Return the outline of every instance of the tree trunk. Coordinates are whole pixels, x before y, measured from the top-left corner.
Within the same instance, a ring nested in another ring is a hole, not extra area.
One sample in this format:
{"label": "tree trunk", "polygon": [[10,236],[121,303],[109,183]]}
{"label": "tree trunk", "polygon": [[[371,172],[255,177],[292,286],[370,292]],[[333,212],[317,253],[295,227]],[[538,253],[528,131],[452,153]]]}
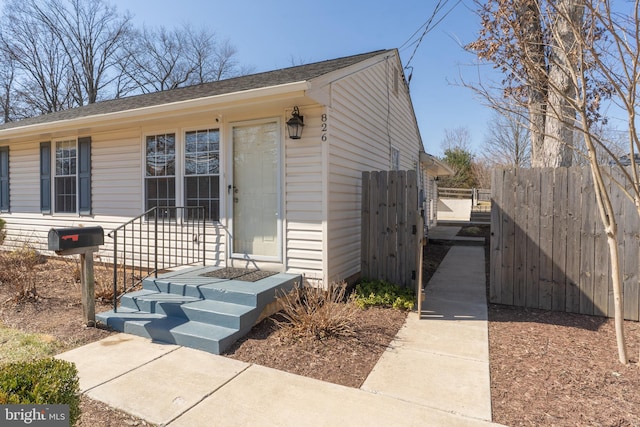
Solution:
{"label": "tree trunk", "polygon": [[576,31],[580,31],[583,19],[584,7],[581,0],[557,0],[554,16],[550,21],[552,40],[549,65],[549,71],[547,116],[545,124],[545,134],[543,162],[548,167],[571,166],[572,160],[573,138],[576,116],[575,105],[572,101],[576,99],[576,86],[570,77],[575,75],[577,56],[576,50],[581,48],[576,39]]}
{"label": "tree trunk", "polygon": [[544,38],[542,27],[540,9],[537,0],[520,0],[517,4],[516,9],[521,22],[517,28],[519,33],[518,38],[521,44],[523,54],[522,61],[523,68],[527,76],[527,83],[528,87],[527,96],[528,100],[527,105],[530,122],[531,154],[531,167],[544,167],[544,146],[545,140],[544,136],[547,111],[547,90],[548,80]]}
{"label": "tree trunk", "polygon": [[624,311],[622,285],[622,280],[620,268],[620,261],[618,249],[618,244],[615,232],[615,221],[614,226],[611,232],[607,232],[607,240],[609,248],[612,268],[611,274],[612,276],[612,284],[614,300],[614,319],[618,352],[620,362],[624,364],[628,364],[627,350],[624,329]]}
{"label": "tree trunk", "polygon": [[[612,285],[614,300],[614,320],[619,361],[624,364],[628,364],[627,350],[624,329],[624,311],[622,281],[622,276],[620,268],[620,259],[618,250],[617,227],[617,223],[614,210],[603,177],[601,167],[595,152],[595,147],[590,133],[585,133],[585,142],[588,148],[591,172],[594,183],[597,204],[602,223],[606,233],[610,256]],[[581,109],[580,112],[583,125],[587,126],[587,115],[585,109]]]}

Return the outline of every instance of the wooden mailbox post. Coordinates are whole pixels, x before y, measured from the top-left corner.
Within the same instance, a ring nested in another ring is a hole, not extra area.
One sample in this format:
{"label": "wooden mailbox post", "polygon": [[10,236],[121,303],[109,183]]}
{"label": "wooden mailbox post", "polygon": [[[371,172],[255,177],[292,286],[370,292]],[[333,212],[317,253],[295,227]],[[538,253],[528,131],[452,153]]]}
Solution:
{"label": "wooden mailbox post", "polygon": [[84,323],[88,326],[95,326],[95,286],[93,260],[93,254],[99,250],[99,246],[104,244],[104,232],[102,227],[73,227],[67,228],[50,229],[48,236],[48,242],[49,250],[55,251],[59,255],[80,255],[80,275],[82,291],[83,319]]}

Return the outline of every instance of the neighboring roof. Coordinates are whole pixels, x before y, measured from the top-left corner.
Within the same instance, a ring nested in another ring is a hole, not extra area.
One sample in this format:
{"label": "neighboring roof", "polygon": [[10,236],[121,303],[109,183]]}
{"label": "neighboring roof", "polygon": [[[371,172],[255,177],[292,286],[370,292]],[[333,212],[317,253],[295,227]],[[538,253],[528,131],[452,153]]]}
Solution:
{"label": "neighboring roof", "polygon": [[450,176],[455,174],[454,170],[445,163],[439,160],[435,157],[425,152],[420,152],[419,157],[420,161],[426,169],[432,173],[437,176]]}
{"label": "neighboring roof", "polygon": [[372,52],[330,60],[228,79],[214,82],[123,98],[103,101],[84,106],[21,120],[0,125],[0,130],[15,128],[26,126],[81,118],[96,115],[120,112],[135,109],[232,93],[280,85],[288,83],[306,81],[352,65],[383,53],[390,52],[389,50],[381,50]]}

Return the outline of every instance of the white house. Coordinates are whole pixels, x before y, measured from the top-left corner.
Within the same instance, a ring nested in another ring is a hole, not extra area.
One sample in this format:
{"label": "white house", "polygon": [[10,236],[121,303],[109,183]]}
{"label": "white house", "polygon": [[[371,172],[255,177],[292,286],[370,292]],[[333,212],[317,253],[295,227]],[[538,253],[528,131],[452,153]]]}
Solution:
{"label": "white house", "polygon": [[[421,199],[425,228],[433,227],[437,225],[438,198],[437,181],[439,177],[454,175],[454,171],[445,163],[441,161],[434,156],[421,151],[420,156],[421,171],[420,178],[423,181],[419,184],[423,195]],[[428,235],[427,231],[424,235]]]}
{"label": "white house", "polygon": [[[0,217],[7,221],[7,247],[27,242],[46,253],[49,228],[99,225],[108,231],[155,206],[204,206],[212,235],[206,254],[208,265],[245,266],[248,261],[261,269],[305,275],[306,279],[324,284],[356,276],[360,270],[361,172],[369,170],[418,169],[424,151],[398,52],[395,48],[246,76],[201,85],[107,101],[6,124],[0,126]],[[286,124],[296,108],[304,123],[300,140],[288,138]],[[105,239],[104,254],[111,254],[109,239]]]}

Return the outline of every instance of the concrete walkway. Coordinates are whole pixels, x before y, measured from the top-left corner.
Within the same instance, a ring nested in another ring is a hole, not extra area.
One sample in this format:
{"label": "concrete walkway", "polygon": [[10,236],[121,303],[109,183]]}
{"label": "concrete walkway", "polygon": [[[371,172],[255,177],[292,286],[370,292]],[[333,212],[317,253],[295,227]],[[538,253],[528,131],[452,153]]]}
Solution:
{"label": "concrete walkway", "polygon": [[76,363],[79,372],[81,391],[92,398],[158,425],[181,426],[339,426],[481,426],[492,425],[488,358],[487,317],[484,280],[484,253],[482,248],[456,246],[451,249],[426,288],[426,298],[421,315],[410,313],[406,323],[360,389],[346,387],[320,381],[179,346],[152,342],[146,339],[126,334],[118,334],[62,354],[57,357]]}

